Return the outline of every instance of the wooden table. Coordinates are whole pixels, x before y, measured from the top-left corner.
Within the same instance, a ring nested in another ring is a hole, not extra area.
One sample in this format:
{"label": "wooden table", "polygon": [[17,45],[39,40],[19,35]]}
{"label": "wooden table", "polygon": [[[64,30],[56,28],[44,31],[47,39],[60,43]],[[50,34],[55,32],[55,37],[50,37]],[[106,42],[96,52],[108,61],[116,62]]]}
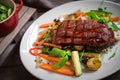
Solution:
{"label": "wooden table", "polygon": [[[36,11],[36,9],[25,6],[23,6],[23,7],[19,13],[19,22],[17,26],[14,30],[13,32],[12,32],[8,35],[4,37],[0,38],[0,65],[1,65],[9,54],[10,51],[14,48],[16,44],[20,39],[20,34],[21,36],[20,32],[24,26]],[[9,51],[6,52],[6,48],[7,50],[9,47]],[[19,32],[19,36],[18,34]]]}

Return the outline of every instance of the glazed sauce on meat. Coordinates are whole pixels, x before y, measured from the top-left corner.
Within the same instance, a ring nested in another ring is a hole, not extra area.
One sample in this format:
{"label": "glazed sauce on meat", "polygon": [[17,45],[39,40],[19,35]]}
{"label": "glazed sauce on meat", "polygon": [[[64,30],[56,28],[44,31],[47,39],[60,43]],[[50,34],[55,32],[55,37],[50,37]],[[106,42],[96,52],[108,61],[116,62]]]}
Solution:
{"label": "glazed sauce on meat", "polygon": [[63,21],[59,27],[58,27],[56,32],[55,35],[55,40],[54,40],[56,44],[78,44],[88,46],[100,48],[103,49],[101,48],[105,48],[113,44],[114,44],[115,41],[114,34],[113,30],[104,24],[98,23],[97,21],[91,20],[67,20]]}

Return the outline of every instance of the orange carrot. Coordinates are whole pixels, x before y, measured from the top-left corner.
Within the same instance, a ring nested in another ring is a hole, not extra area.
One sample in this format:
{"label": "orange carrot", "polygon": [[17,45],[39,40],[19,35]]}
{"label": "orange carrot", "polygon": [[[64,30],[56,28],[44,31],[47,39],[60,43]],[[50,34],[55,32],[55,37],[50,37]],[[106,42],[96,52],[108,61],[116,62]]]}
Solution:
{"label": "orange carrot", "polygon": [[75,15],[76,20],[79,20],[81,17],[86,15],[86,13],[84,12],[76,12]]}
{"label": "orange carrot", "polygon": [[82,19],[81,18],[82,16],[81,15],[77,17],[76,20]]}
{"label": "orange carrot", "polygon": [[74,76],[74,71],[71,69],[65,68],[55,69],[53,65],[43,63],[39,65],[41,66],[40,67],[46,70],[47,70],[58,73],[71,76]]}
{"label": "orange carrot", "polygon": [[34,46],[39,45],[49,46],[59,48],[60,48],[61,50],[62,46],[50,43],[42,42],[34,42],[33,46],[34,44]]}
{"label": "orange carrot", "polygon": [[[53,57],[43,53],[40,53],[39,56],[44,58],[48,60],[49,61],[55,62],[59,62],[60,60],[61,59],[57,57]],[[67,66],[71,66],[71,62],[69,61],[68,61],[64,64]]]}
{"label": "orange carrot", "polygon": [[120,20],[120,16],[117,16],[109,19],[114,22],[115,21],[119,21]]}
{"label": "orange carrot", "polygon": [[46,31],[41,32],[39,36],[38,35],[38,40],[36,41],[41,41],[46,33],[48,32],[48,29],[44,30]]}
{"label": "orange carrot", "polygon": [[52,22],[48,23],[40,25],[40,28],[48,28],[50,26],[55,24],[55,22]]}

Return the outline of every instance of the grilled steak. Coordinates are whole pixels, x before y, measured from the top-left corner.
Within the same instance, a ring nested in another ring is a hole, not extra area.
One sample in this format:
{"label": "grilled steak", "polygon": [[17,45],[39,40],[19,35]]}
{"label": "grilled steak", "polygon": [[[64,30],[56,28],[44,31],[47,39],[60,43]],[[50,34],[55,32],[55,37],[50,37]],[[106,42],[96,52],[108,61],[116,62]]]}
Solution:
{"label": "grilled steak", "polygon": [[65,20],[65,22],[64,20],[58,28],[57,28],[54,38],[54,43],[59,44],[77,44],[81,45],[94,47],[102,49],[106,48],[113,44],[115,41],[114,34],[113,30],[104,24],[98,23],[97,21],[91,20]]}

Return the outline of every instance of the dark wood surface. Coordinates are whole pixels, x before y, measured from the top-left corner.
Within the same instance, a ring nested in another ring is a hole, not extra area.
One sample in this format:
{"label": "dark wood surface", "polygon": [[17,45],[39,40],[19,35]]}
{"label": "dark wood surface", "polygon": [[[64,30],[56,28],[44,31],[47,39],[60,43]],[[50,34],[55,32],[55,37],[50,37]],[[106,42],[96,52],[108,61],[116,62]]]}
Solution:
{"label": "dark wood surface", "polygon": [[[1,57],[0,55],[0,80],[39,80],[28,72],[23,65],[20,59],[19,50],[19,49],[21,38],[22,37],[24,32],[26,31],[29,26],[30,25],[31,25],[33,21],[30,20],[29,19],[30,19],[30,17],[34,14],[32,12],[33,8],[29,8],[30,9],[32,9],[28,12],[31,13],[32,13],[32,15],[28,14],[27,12],[25,16],[30,16],[26,19],[28,20],[24,23],[24,20],[22,24],[21,22],[19,25],[20,26],[21,24],[21,28],[19,29],[21,29],[19,33],[15,34],[14,38],[8,43],[11,45],[7,45],[4,49],[5,50],[1,51],[0,50],[1,54],[4,53],[6,53],[7,56],[3,56]],[[117,72],[101,80],[120,80],[120,71],[117,71]],[[23,11],[27,10],[28,10],[28,9],[28,7],[23,7],[26,8],[27,8],[27,9],[21,9],[24,10],[19,14],[25,14],[25,12]],[[118,1],[119,4],[120,0],[111,0],[114,1]],[[30,22],[25,25],[25,23],[29,20],[29,21]],[[0,38],[0,42],[4,39]],[[23,19],[21,15],[21,19],[23,20],[25,19]],[[0,45],[0,49],[2,46],[3,45]],[[23,27],[24,25],[24,29]],[[40,14],[41,16],[41,13]]]}

